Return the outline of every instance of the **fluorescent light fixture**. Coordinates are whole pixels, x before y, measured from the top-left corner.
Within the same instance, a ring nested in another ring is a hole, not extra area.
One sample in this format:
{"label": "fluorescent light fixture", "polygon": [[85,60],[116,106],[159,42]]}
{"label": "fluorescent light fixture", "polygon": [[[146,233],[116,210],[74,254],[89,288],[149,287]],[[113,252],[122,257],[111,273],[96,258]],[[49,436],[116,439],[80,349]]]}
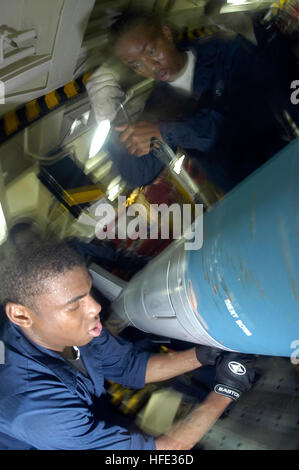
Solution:
{"label": "fluorescent light fixture", "polygon": [[227,0],[228,5],[229,4],[236,5],[242,5],[250,2],[247,0]]}
{"label": "fluorescent light fixture", "polygon": [[182,165],[183,163],[184,157],[185,159],[185,155],[182,155],[177,161],[174,165],[173,170],[178,174],[180,174]]}
{"label": "fluorescent light fixture", "polygon": [[1,202],[0,204],[0,245],[5,241],[7,234],[7,226],[4,214],[2,209]]}
{"label": "fluorescent light fixture", "polygon": [[89,153],[89,158],[91,158],[95,156],[101,149],[108,135],[111,125],[110,127],[110,122],[109,120],[105,120],[101,122],[100,122],[94,135],[92,141]]}

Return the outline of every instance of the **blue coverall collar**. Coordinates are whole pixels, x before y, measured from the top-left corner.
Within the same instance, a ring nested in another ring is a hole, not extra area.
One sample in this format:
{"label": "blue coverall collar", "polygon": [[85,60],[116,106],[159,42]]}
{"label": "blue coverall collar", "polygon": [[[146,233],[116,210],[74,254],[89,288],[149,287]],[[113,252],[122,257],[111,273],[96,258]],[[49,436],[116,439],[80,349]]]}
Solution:
{"label": "blue coverall collar", "polygon": [[217,56],[219,52],[219,41],[214,38],[209,38],[205,40],[194,39],[193,41],[189,40],[183,40],[178,44],[178,48],[182,51],[186,51],[191,50],[196,56],[196,61],[194,73],[194,79],[199,76],[201,80],[197,80],[197,87],[193,86],[194,92],[194,98],[199,99],[202,95],[202,94],[211,89],[211,84],[213,84],[215,76],[215,65],[217,62]]}
{"label": "blue coverall collar", "polygon": [[72,392],[76,392],[77,386],[77,377],[80,372],[71,367],[65,359],[58,352],[45,348],[34,343],[26,336],[20,328],[9,320],[7,320],[4,325],[2,337],[5,344],[9,345],[11,349],[17,352],[23,356],[27,356],[46,366],[47,368],[51,369]]}

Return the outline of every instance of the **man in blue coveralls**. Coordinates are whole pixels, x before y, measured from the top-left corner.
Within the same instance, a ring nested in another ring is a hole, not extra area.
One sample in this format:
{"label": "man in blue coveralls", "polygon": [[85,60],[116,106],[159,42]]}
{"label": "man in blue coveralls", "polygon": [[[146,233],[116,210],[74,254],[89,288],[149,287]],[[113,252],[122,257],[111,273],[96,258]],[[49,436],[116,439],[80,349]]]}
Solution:
{"label": "man in blue coveralls", "polygon": [[[191,449],[215,422],[230,403],[250,388],[255,378],[251,357],[233,353],[224,353],[209,347],[201,346],[167,355],[153,354],[137,351],[133,344],[120,338],[111,336],[101,325],[100,317],[101,307],[91,296],[92,281],[82,257],[65,242],[51,244],[39,244],[22,253],[22,257],[11,262],[5,269],[2,279],[2,303],[5,307],[0,337],[5,347],[5,363],[0,365],[0,449],[62,449],[66,450],[109,449]],[[178,423],[167,434],[156,439],[125,427],[119,417],[109,410],[104,384],[105,377],[130,388],[141,388],[147,383],[162,381],[198,368],[203,364],[216,365],[215,388],[208,394],[203,403],[195,407],[186,420]],[[236,372],[236,362],[242,370],[242,376]]]}
{"label": "man in blue coveralls", "polygon": [[[197,160],[209,179],[222,189],[229,190],[262,164],[285,145],[279,134],[279,128],[274,112],[277,93],[271,93],[273,77],[267,63],[259,58],[258,48],[241,36],[226,38],[215,36],[190,40],[177,39],[172,30],[157,18],[141,13],[128,11],[123,14],[112,27],[112,42],[115,55],[127,66],[142,77],[155,79],[155,86],[146,103],[142,119],[134,125],[115,127],[120,136],[111,136],[108,143],[108,149],[122,176],[133,186],[148,184],[157,176],[163,166],[151,150],[150,144],[152,136],[165,142],[175,150],[179,146],[185,149]],[[112,119],[121,93],[112,75],[100,67],[87,82],[86,87],[98,120],[105,118]]]}

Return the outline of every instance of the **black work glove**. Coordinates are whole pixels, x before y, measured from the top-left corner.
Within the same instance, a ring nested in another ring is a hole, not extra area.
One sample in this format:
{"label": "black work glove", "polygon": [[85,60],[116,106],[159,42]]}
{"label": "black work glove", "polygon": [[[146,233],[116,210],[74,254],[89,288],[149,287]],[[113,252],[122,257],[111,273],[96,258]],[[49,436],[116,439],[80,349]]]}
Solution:
{"label": "black work glove", "polygon": [[199,345],[195,347],[196,357],[199,362],[203,365],[215,366],[217,360],[221,355],[225,354],[225,351],[212,347],[203,345]]}
{"label": "black work glove", "polygon": [[242,393],[248,391],[254,383],[256,372],[253,367],[256,358],[253,356],[237,353],[229,353],[218,359],[216,365],[216,376],[214,390],[215,392],[236,400],[240,397]]}

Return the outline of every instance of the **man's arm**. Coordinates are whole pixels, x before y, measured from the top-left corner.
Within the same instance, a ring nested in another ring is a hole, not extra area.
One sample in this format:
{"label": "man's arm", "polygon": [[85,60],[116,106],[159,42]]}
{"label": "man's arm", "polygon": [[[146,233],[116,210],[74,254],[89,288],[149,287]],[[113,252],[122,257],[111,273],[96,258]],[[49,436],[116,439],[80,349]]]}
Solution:
{"label": "man's arm", "polygon": [[146,371],[145,384],[167,380],[177,376],[191,371],[196,369],[202,365],[198,360],[196,356],[195,347],[189,350],[178,352],[171,352],[167,354],[155,354],[151,356],[148,362]]}
{"label": "man's arm", "polygon": [[[184,419],[173,425],[170,431],[166,434],[156,439],[155,444],[157,450],[187,450],[192,448],[205,434],[221,415],[226,408],[233,400],[237,400],[242,394],[250,389],[255,380],[254,357],[252,356],[241,355],[237,353],[229,353],[219,356],[216,360],[216,374],[214,391],[210,393],[201,405],[197,407]],[[198,356],[203,358],[203,363],[205,358],[213,359],[213,354],[208,353],[207,357],[205,350],[200,348]]]}
{"label": "man's arm", "polygon": [[134,124],[121,126],[115,128],[116,131],[121,132],[120,138],[120,142],[124,144],[130,154],[135,156],[140,157],[147,154],[151,151],[151,139],[155,138],[162,141],[162,137],[157,124],[146,121],[140,121]]}
{"label": "man's arm", "polygon": [[99,124],[102,121],[107,119],[111,121],[116,117],[119,104],[123,98],[125,93],[121,88],[119,84],[119,76],[110,66],[102,65],[96,69],[88,79],[85,86],[95,115],[96,120]]}
{"label": "man's arm", "polygon": [[157,450],[189,450],[205,435],[222,414],[227,407],[232,401],[232,399],[225,396],[219,395],[215,392],[211,392],[202,404],[195,408],[193,412],[188,415],[185,419],[178,422],[174,425],[168,433],[156,439],[155,442]]}
{"label": "man's arm", "polygon": [[165,165],[151,152],[141,157],[137,158],[129,153],[124,144],[119,141],[119,134],[112,130],[110,137],[105,144],[105,148],[109,153],[112,160],[122,178],[132,187],[138,187],[150,184],[154,181],[165,167]]}
{"label": "man's arm", "polygon": [[145,383],[157,382],[170,379],[174,377],[191,371],[205,365],[214,366],[220,356],[226,355],[226,352],[217,348],[204,345],[197,345],[197,346],[185,351],[177,352],[171,352],[167,354],[155,354],[151,356],[147,364],[145,380]]}
{"label": "man's arm", "polygon": [[[175,424],[169,432],[155,440],[156,450],[187,450],[192,448],[205,434],[221,415],[227,406],[232,402],[231,398],[211,392],[205,400],[200,406],[196,407],[194,411],[184,419]],[[213,365],[223,351],[217,349],[199,345],[187,351],[176,352],[172,352],[166,355],[161,354],[153,355],[150,358],[147,365],[145,382],[147,383],[163,381],[191,371],[205,364]]]}
{"label": "man's arm", "polygon": [[180,146],[186,149],[196,149],[202,152],[208,152],[214,145],[221,131],[223,123],[223,118],[219,113],[213,110],[203,109],[191,117],[174,121],[159,122],[158,124],[146,121],[141,121],[129,126],[124,126],[116,127],[115,130],[121,133],[120,140],[131,154],[138,157],[148,154],[151,148],[151,139],[154,137],[165,142],[172,147]]}

